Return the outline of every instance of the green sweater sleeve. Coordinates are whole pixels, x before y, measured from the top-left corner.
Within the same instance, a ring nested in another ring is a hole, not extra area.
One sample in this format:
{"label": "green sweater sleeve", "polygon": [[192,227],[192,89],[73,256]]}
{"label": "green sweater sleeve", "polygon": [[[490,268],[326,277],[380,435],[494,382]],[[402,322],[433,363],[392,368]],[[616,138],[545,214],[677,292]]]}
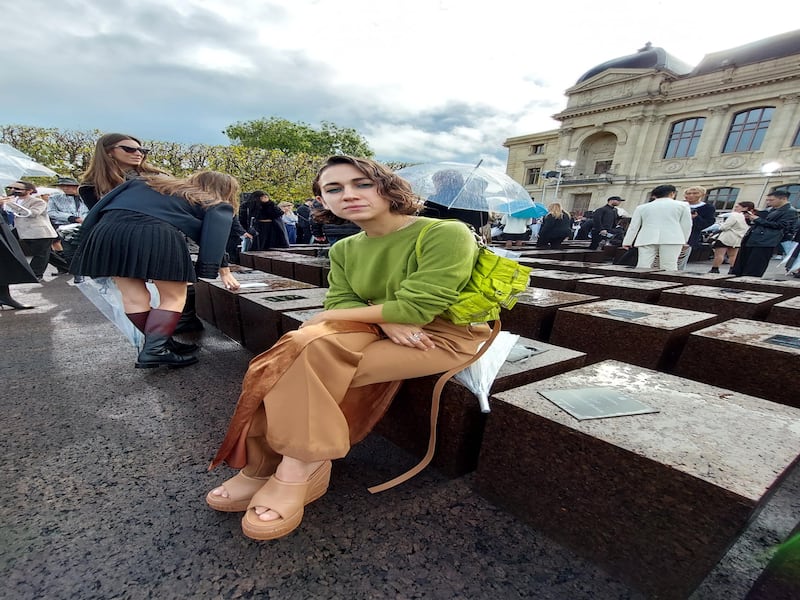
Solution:
{"label": "green sweater sleeve", "polygon": [[469,281],[478,250],[473,234],[460,221],[440,221],[426,231],[421,241],[419,261],[416,255],[416,242],[422,228],[433,219],[420,218],[412,226],[379,238],[367,238],[363,232],[337,242],[330,250],[331,269],[329,279],[330,288],[325,302],[325,309],[348,308],[373,304],[381,304],[384,322],[426,324],[442,313],[457,300],[460,291]]}

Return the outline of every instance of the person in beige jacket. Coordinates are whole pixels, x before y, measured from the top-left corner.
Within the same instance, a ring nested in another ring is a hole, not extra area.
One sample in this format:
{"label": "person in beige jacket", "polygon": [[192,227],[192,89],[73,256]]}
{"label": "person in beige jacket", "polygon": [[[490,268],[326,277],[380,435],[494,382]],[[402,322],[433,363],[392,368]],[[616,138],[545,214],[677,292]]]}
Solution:
{"label": "person in beige jacket", "polygon": [[[17,198],[12,202],[6,203],[6,210],[11,210],[15,215],[15,224],[21,247],[25,255],[31,257],[30,266],[39,281],[42,280],[48,263],[52,241],[58,237],[50,222],[47,210],[48,205],[44,199],[33,196],[37,191],[35,186],[30,182],[18,181],[7,187],[7,191]],[[25,210],[16,209],[20,207]]]}
{"label": "person in beige jacket", "polygon": [[652,201],[639,206],[634,210],[629,227],[623,240],[623,248],[628,249],[634,245],[638,251],[637,268],[652,268],[657,257],[661,270],[678,271],[678,257],[682,249],[687,243],[692,227],[691,213],[687,203],[676,200],[677,189],[671,185],[660,185],[651,192]]}
{"label": "person in beige jacket", "polygon": [[742,201],[735,205],[732,212],[719,227],[718,235],[713,244],[714,259],[709,273],[719,273],[719,268],[727,255],[729,266],[734,264],[744,236],[750,228],[742,214],[755,209],[754,203],[747,201]]}

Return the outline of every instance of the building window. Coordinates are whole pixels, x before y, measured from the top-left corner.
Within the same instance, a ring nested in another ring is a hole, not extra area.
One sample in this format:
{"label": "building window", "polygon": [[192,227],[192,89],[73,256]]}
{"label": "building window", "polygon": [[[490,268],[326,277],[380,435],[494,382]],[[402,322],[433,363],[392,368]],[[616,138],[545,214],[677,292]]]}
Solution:
{"label": "building window", "polygon": [[666,150],[664,154],[664,159],[693,157],[695,153],[704,125],[705,117],[698,117],[677,122],[673,124],[669,136]]}
{"label": "building window", "polygon": [[525,179],[526,185],[538,185],[541,172],[541,168],[528,168],[526,173],[526,177]]}
{"label": "building window", "polygon": [[610,160],[605,160],[603,161],[599,161],[595,162],[594,174],[599,175],[607,173],[611,171],[612,161]]}
{"label": "building window", "polygon": [[544,144],[534,144],[530,146],[530,154],[543,154],[544,152]]}
{"label": "building window", "polygon": [[736,203],[739,191],[739,188],[725,187],[708,189],[706,202],[714,206],[718,210],[731,210]]}
{"label": "building window", "polygon": [[799,127],[795,135],[792,144],[793,147],[797,147],[800,146],[800,129]]}
{"label": "building window", "polygon": [[734,116],[722,153],[756,151],[760,149],[772,116],[774,107],[762,107],[738,113]]}
{"label": "building window", "polygon": [[772,190],[779,190],[786,191],[790,193],[789,201],[791,205],[795,208],[800,208],[800,184],[792,184],[788,185],[777,186]]}

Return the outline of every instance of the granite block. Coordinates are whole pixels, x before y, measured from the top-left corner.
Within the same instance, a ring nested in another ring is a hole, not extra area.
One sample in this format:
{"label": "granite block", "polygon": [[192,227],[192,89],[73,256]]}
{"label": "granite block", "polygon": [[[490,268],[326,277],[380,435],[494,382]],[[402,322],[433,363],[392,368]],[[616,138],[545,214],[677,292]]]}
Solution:
{"label": "granite block", "polygon": [[[481,412],[476,396],[460,382],[452,379],[443,387],[437,431],[437,444],[432,465],[450,477],[457,477],[475,470],[487,415]],[[405,381],[385,416],[376,426],[375,431],[412,454],[421,458],[427,451],[432,393],[439,374]],[[542,351],[522,361],[505,363],[501,368],[491,388],[492,393],[509,389],[574,369],[583,366],[585,357],[582,353],[527,339],[521,337],[520,344]]]}
{"label": "granite block", "polygon": [[608,264],[602,264],[598,265],[591,265],[587,270],[588,273],[596,274],[606,276],[621,276],[631,278],[642,278],[647,274],[657,271],[657,269],[645,268],[640,268],[622,265]]}
{"label": "granite block", "polygon": [[239,264],[244,267],[254,268],[253,256],[251,252],[244,251],[239,253]]}
{"label": "granite block", "polygon": [[800,397],[796,381],[800,366],[800,328],[774,323],[761,322],[744,319],[732,319],[694,332],[689,336],[684,349],[677,363],[675,372],[680,376],[710,384],[733,388],[739,392],[758,396],[771,401],[800,408]]}
{"label": "granite block", "polygon": [[319,287],[311,287],[302,289],[285,289],[273,291],[247,294],[239,297],[239,306],[242,336],[242,344],[253,353],[259,354],[273,345],[283,333],[281,317],[282,312],[311,308],[318,308],[322,307],[327,290]]}
{"label": "granite block", "polygon": [[586,352],[588,363],[609,359],[626,360],[643,367],[668,371],[672,369],[685,344],[689,333],[716,322],[716,315],[707,313],[613,299],[589,303],[558,309],[549,341],[558,345]]}
{"label": "granite block", "polygon": [[700,285],[717,286],[723,287],[727,286],[727,282],[733,278],[732,276],[724,273],[719,274],[711,273],[700,273],[692,272],[688,271],[655,271],[648,273],[643,273],[642,277],[646,279],[675,282],[684,285],[692,285],[696,284]]}
{"label": "granite block", "polygon": [[281,335],[290,331],[298,329],[301,324],[324,310],[322,307],[309,309],[293,311],[281,312],[281,320],[280,324],[281,328]]}
{"label": "granite block", "polygon": [[542,288],[567,292],[575,292],[576,284],[579,280],[599,278],[603,276],[586,273],[544,269],[536,269],[531,274],[529,284],[531,287]]}
{"label": "granite block", "polygon": [[209,282],[205,280],[199,279],[193,285],[195,296],[195,311],[198,317],[216,327],[216,322],[211,301],[210,288]]}
{"label": "granite block", "polygon": [[[502,309],[500,317],[504,330],[532,339],[545,341],[549,338],[558,308],[599,300],[597,297],[532,286],[520,295],[517,304],[510,310]],[[557,273],[552,270],[546,273]]]}
{"label": "granite block", "polygon": [[327,285],[327,279],[323,268],[329,267],[330,263],[329,258],[318,258],[309,256],[305,257],[301,260],[296,260],[294,266],[294,278],[300,281],[314,285],[318,287],[323,287]]}
{"label": "granite block", "polygon": [[800,296],[796,296],[775,304],[771,308],[766,320],[773,323],[779,323],[795,327],[800,327]]}
{"label": "granite block", "polygon": [[779,279],[777,280],[746,276],[734,277],[725,283],[725,287],[748,289],[761,292],[781,294],[785,297],[793,297],[800,296],[800,279],[796,278],[788,279]]}
{"label": "granite block", "polygon": [[220,280],[211,282],[209,288],[215,326],[226,335],[238,342],[242,342],[243,338],[239,300],[241,296],[269,291],[294,290],[315,287],[311,285],[269,273],[255,272],[250,276],[237,278],[242,286],[237,291],[226,289]]}
{"label": "granite block", "polygon": [[771,294],[741,289],[700,285],[689,285],[662,291],[658,303],[664,306],[669,306],[691,310],[714,313],[722,320],[740,318],[760,320],[765,318],[773,305],[783,297],[777,294]]}
{"label": "granite block", "polygon": [[242,254],[248,255],[247,261],[252,262],[252,268],[265,272],[270,273],[272,272],[272,258],[276,255],[279,259],[283,254],[273,250],[266,250],[264,251],[250,251]]}
{"label": "granite block", "polygon": [[676,283],[656,281],[622,276],[610,276],[581,280],[576,283],[575,292],[593,295],[603,298],[615,298],[627,300],[632,302],[651,303],[657,303],[662,291],[681,285]]}
{"label": "granite block", "polygon": [[533,268],[540,269],[569,270],[563,267],[563,261],[546,258],[538,258],[528,257],[523,255],[518,261],[519,263]]}
{"label": "granite block", "polygon": [[[797,459],[800,442],[800,411],[750,396],[615,361],[606,361],[492,396],[475,481],[478,492],[530,523],[533,527],[578,552],[643,591],[650,598],[685,599],[717,563]],[[577,420],[540,395],[538,391],[609,386],[660,411],[654,414],[585,420]]]}

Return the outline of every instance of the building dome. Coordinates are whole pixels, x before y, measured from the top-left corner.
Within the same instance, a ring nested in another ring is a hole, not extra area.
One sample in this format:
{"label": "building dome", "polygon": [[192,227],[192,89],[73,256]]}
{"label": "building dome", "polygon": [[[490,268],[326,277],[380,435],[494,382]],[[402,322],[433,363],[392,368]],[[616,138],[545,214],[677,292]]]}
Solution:
{"label": "building dome", "polygon": [[667,70],[679,75],[684,75],[693,71],[691,66],[667,53],[663,48],[653,46],[648,41],[643,48],[639,49],[636,53],[607,61],[590,69],[579,78],[576,85],[581,83],[604,71],[611,69],[648,69]]}

